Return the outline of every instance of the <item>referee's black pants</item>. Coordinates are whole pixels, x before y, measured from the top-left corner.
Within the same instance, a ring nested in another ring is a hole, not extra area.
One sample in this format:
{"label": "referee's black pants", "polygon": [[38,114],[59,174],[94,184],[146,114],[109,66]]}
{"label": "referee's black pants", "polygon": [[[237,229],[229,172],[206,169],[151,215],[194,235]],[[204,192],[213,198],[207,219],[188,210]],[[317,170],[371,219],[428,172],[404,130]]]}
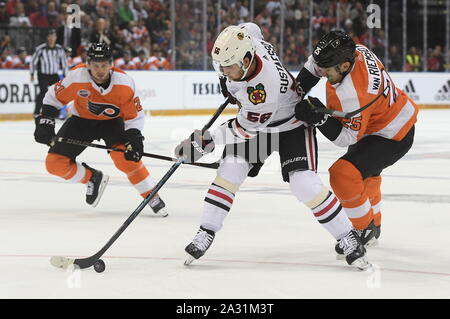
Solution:
{"label": "referee's black pants", "polygon": [[34,117],[37,117],[40,113],[42,108],[43,102],[44,97],[48,89],[48,87],[59,81],[59,75],[57,74],[42,74],[38,73],[38,81],[40,92],[36,98],[35,103]]}

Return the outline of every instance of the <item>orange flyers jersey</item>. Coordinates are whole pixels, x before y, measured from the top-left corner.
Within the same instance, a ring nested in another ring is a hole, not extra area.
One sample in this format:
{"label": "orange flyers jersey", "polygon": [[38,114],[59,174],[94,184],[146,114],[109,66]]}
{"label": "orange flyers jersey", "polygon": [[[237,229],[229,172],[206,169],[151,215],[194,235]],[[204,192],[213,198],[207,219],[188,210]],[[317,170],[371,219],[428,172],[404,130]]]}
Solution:
{"label": "orange flyers jersey", "polygon": [[[344,147],[354,144],[366,135],[376,135],[397,141],[401,140],[408,132],[417,120],[418,107],[404,92],[397,88],[389,75],[384,69],[383,65],[369,49],[361,45],[357,45],[355,62],[350,73],[345,76],[342,82],[334,85],[326,83],[327,108],[345,112],[355,111],[363,107],[382,94],[373,104],[363,111],[350,119],[339,118],[343,125],[340,135],[333,141],[336,145]],[[313,61],[311,56],[307,69],[317,76],[317,67],[312,65]]]}
{"label": "orange flyers jersey", "polygon": [[82,118],[96,120],[108,120],[119,117],[124,118],[125,129],[135,128],[141,130],[143,129],[145,115],[140,103],[139,97],[135,95],[135,85],[133,79],[120,69],[113,67],[111,73],[111,81],[109,87],[105,89],[99,86],[93,81],[89,72],[85,64],[80,64],[71,70],[65,78],[51,86],[44,97],[43,104],[47,104],[55,107],[59,109],[70,102],[73,101],[70,111],[75,115]]}

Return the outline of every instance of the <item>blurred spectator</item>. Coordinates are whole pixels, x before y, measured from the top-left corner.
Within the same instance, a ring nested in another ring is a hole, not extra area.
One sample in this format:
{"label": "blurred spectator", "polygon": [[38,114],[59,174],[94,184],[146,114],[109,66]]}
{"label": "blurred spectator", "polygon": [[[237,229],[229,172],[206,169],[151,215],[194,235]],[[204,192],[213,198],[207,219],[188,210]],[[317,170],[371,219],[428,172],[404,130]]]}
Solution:
{"label": "blurred spectator", "polygon": [[147,54],[145,50],[141,49],[138,53],[138,56],[134,57],[132,60],[138,70],[148,70],[150,66],[148,62],[148,58]]}
{"label": "blurred spectator", "polygon": [[82,10],[86,15],[96,17],[97,13],[97,9],[96,2],[95,0],[87,0],[81,7]]}
{"label": "blurred spectator", "polygon": [[232,6],[232,8],[235,8],[238,16],[239,18],[238,23],[247,22],[249,14],[249,12],[248,8],[243,5],[242,2],[242,1],[237,0]]}
{"label": "blurred spectator", "polygon": [[24,6],[20,1],[16,5],[16,14],[10,18],[10,23],[9,25],[13,27],[31,27],[30,19],[26,16]]}
{"label": "blurred spectator", "polygon": [[47,5],[47,19],[50,27],[57,27],[58,12],[56,9],[56,7],[55,2],[49,2]]}
{"label": "blurred spectator", "polygon": [[130,0],[123,0],[123,2],[118,11],[118,15],[119,25],[123,28],[124,28],[128,27],[130,22],[134,21],[134,17],[133,12],[130,6]]}
{"label": "blurred spectator", "polygon": [[125,51],[124,51],[123,55],[124,56],[119,58],[114,61],[114,66],[123,70],[133,70],[137,69],[135,63],[132,61],[131,52],[127,50]]}
{"label": "blurred spectator", "polygon": [[387,68],[388,66],[388,71],[402,71],[403,65],[403,58],[401,54],[399,54],[398,50],[396,45],[394,45],[390,47],[389,54],[389,58]]}
{"label": "blurred spectator", "polygon": [[111,46],[112,48],[113,44],[112,42],[113,37],[106,27],[106,20],[102,18],[101,18],[96,21],[95,25],[95,29],[93,32],[90,36],[89,40],[91,43],[95,43],[104,42]]}
{"label": "blurred spectator", "polygon": [[428,71],[435,72],[440,72],[445,71],[444,64],[445,66],[445,61],[443,56],[441,47],[439,45],[435,47],[435,49],[431,51],[428,57],[427,66]]}
{"label": "blurred spectator", "polygon": [[31,55],[28,55],[26,50],[24,47],[20,47],[17,52],[17,55],[12,57],[12,68],[17,69],[29,69],[29,66],[31,62]]}
{"label": "blurred spectator", "polygon": [[171,64],[170,63],[167,59],[162,56],[162,52],[160,48],[156,45],[154,45],[152,51],[153,55],[150,57],[148,61],[149,65],[149,70],[156,70],[154,71],[163,70],[171,70],[172,68]]}
{"label": "blurred spectator", "polygon": [[6,5],[6,12],[7,12],[9,16],[15,16],[17,12],[16,11],[16,7],[18,3],[22,3],[21,2],[20,0],[7,0]]}
{"label": "blurred spectator", "polygon": [[87,48],[84,46],[80,48],[81,55],[71,58],[68,59],[68,65],[69,69],[70,69],[76,66],[81,63],[86,63],[87,61]]}
{"label": "blurred spectator", "polygon": [[132,33],[132,39],[137,42],[142,44],[142,40],[149,36],[149,33],[145,25],[145,23],[143,20],[139,20],[136,25],[133,22]]}
{"label": "blurred spectator", "polygon": [[148,14],[146,10],[144,8],[142,1],[136,0],[138,1],[134,1],[134,6],[132,10],[133,11],[134,21],[144,20],[144,21],[148,18]]}
{"label": "blurred spectator", "polygon": [[45,10],[46,9],[40,9],[39,11],[32,13],[29,17],[31,24],[34,27],[49,27],[49,24]]}
{"label": "blurred spectator", "polygon": [[406,71],[409,72],[416,72],[421,71],[421,59],[415,47],[413,45],[410,49],[410,53],[406,55]]}
{"label": "blurred spectator", "polygon": [[0,41],[0,55],[4,53],[5,51],[9,51],[10,43],[11,39],[10,36],[6,35],[5,36],[4,35]]}
{"label": "blurred spectator", "polygon": [[4,2],[0,2],[0,25],[7,25],[9,24],[10,16],[6,10],[6,3]]}

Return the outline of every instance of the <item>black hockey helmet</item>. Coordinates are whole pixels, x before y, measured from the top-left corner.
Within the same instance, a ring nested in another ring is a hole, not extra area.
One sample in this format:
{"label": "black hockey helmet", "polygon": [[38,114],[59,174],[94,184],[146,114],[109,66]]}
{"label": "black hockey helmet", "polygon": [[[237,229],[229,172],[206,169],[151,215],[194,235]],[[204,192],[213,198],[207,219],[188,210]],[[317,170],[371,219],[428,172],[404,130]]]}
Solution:
{"label": "black hockey helmet", "polygon": [[57,33],[56,29],[52,28],[50,28],[49,30],[48,28],[47,35],[48,36],[53,35],[57,35]]}
{"label": "black hockey helmet", "polygon": [[106,43],[103,42],[99,43],[92,43],[89,48],[88,51],[87,58],[88,56],[88,62],[93,61],[111,61],[112,59],[112,55],[110,47],[106,44]]}
{"label": "black hockey helmet", "polygon": [[355,50],[356,46],[354,42],[351,37],[342,31],[331,31],[321,38],[315,47],[313,53],[313,57],[318,66],[324,68],[335,66],[341,63],[348,62],[346,61],[353,63],[355,58]]}

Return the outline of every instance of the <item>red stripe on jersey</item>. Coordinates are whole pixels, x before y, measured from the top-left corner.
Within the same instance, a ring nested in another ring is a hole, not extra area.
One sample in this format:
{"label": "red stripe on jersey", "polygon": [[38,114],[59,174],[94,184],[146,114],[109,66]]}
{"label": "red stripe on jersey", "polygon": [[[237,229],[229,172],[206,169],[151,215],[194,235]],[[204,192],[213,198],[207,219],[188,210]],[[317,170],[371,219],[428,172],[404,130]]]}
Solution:
{"label": "red stripe on jersey", "polygon": [[313,144],[312,133],[312,129],[310,128],[308,128],[308,137],[310,153],[312,168],[311,166],[311,170],[315,171],[315,161],[314,163],[315,156],[315,152],[313,152]]}
{"label": "red stripe on jersey", "polygon": [[314,216],[318,217],[326,213],[336,204],[337,200],[337,199],[335,196],[334,199],[323,209],[316,213],[314,213]]}
{"label": "red stripe on jersey", "polygon": [[227,201],[231,204],[233,203],[233,199],[226,195],[217,191],[210,189],[209,189],[208,193],[214,195],[223,199]]}

